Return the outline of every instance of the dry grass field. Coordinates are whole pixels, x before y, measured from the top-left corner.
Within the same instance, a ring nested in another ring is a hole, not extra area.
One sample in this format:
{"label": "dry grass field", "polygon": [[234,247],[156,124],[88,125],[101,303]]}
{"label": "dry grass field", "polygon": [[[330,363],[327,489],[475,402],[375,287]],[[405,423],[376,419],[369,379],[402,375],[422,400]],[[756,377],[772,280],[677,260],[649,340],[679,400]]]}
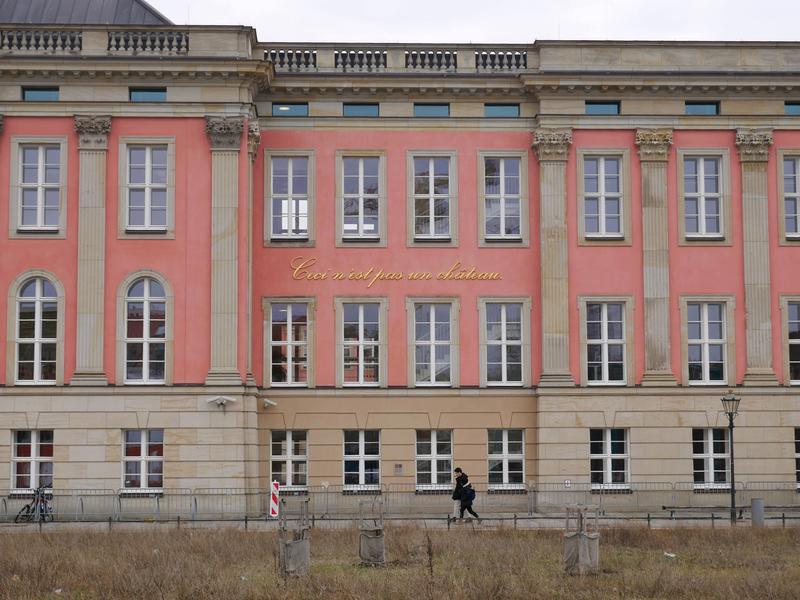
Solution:
{"label": "dry grass field", "polygon": [[573,577],[562,574],[562,535],[556,531],[475,531],[466,528],[427,531],[410,527],[387,528],[387,568],[358,567],[357,552],[358,532],[353,530],[312,530],[312,572],[308,578],[284,581],[276,575],[276,533],[214,529],[103,533],[84,531],[44,533],[0,533],[0,596],[3,600],[50,599],[249,599],[432,599],[571,598],[757,599],[762,600],[800,598],[800,529],[656,530],[622,528],[601,531],[601,573],[595,576]]}

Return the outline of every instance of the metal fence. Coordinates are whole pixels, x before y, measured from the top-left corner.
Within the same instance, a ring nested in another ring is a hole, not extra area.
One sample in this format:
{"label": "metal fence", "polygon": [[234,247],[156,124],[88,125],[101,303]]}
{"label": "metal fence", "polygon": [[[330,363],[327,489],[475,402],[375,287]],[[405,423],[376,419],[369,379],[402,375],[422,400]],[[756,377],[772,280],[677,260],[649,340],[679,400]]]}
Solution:
{"label": "metal fence", "polygon": [[[485,516],[535,516],[562,515],[567,504],[588,504],[597,506],[602,514],[634,515],[726,511],[730,501],[728,488],[709,490],[698,489],[691,483],[655,483],[633,483],[626,489],[597,489],[588,484],[573,484],[568,488],[561,484],[537,484],[516,489],[491,490],[484,484],[474,484],[477,494],[475,510]],[[265,518],[269,508],[269,490],[265,489],[165,489],[158,493],[132,493],[128,490],[54,490],[48,494],[56,521],[162,521],[179,519],[192,521],[213,520],[237,520]],[[373,488],[357,488],[337,486],[311,486],[303,491],[282,491],[283,498],[309,499],[309,512],[314,519],[354,519],[360,512],[363,502],[370,499],[382,503],[385,516],[401,518],[441,518],[454,513],[450,490],[417,490],[414,485],[388,484]],[[767,512],[800,512],[800,494],[794,482],[737,483],[737,506],[747,508],[754,497],[763,498]],[[24,504],[30,502],[31,496],[0,490],[0,522],[11,522]]]}

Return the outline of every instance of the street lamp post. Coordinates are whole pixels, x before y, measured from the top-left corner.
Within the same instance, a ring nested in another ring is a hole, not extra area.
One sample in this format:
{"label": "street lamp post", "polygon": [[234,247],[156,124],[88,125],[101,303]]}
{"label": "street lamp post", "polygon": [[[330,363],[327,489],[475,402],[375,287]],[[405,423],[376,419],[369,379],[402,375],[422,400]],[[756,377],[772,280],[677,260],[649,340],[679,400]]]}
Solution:
{"label": "street lamp post", "polygon": [[731,505],[730,512],[731,526],[735,525],[736,519],[735,490],[734,450],[734,420],[738,413],[738,407],[741,399],[729,391],[721,400],[723,405],[724,411],[728,417],[729,421],[729,441],[730,463],[730,485]]}

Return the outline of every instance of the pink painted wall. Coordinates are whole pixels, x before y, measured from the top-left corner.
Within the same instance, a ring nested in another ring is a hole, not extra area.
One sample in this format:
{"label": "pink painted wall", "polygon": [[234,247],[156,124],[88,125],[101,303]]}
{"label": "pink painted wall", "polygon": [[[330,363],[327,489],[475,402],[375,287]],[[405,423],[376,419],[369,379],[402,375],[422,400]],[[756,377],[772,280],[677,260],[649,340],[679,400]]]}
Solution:
{"label": "pink painted wall", "polygon": [[[569,285],[570,368],[576,383],[580,383],[581,329],[578,302],[579,296],[633,296],[634,341],[635,360],[633,367],[633,382],[639,384],[644,368],[644,304],[642,270],[642,227],[640,169],[633,131],[599,131],[574,131],[567,167],[567,217],[569,252],[568,257]],[[631,245],[597,245],[587,246],[579,244],[579,207],[578,150],[592,148],[622,150],[627,149],[630,162],[630,183],[623,179],[623,194],[630,194],[631,215],[624,215],[623,219],[631,219]]]}
{"label": "pink painted wall", "polygon": [[[74,370],[75,362],[77,259],[78,153],[72,118],[52,118],[48,119],[6,116],[0,141],[0,196],[6,200],[0,204],[0,383],[6,383],[6,356],[8,297],[10,287],[19,275],[28,270],[39,269],[49,271],[58,279],[65,291],[65,344],[64,373],[67,381]],[[10,197],[11,139],[18,136],[26,137],[45,136],[58,136],[67,138],[67,155],[66,159],[67,175],[67,239],[8,239],[9,202],[19,200]]]}
{"label": "pink painted wall", "polygon": [[[115,382],[116,346],[116,298],[120,284],[130,273],[143,269],[155,270],[167,279],[174,295],[173,335],[174,339],[173,378],[175,383],[203,383],[210,365],[211,207],[211,160],[210,147],[203,119],[167,118],[146,119],[132,118],[114,118],[109,138],[107,184],[107,218],[105,333],[104,359],[106,374],[110,382]],[[175,239],[118,239],[117,230],[119,201],[118,196],[119,175],[118,168],[120,137],[174,137],[176,166],[175,197]],[[246,196],[246,184],[240,187],[240,199]]]}
{"label": "pink painted wall", "polygon": [[[256,248],[254,260],[254,368],[257,381],[262,382],[263,313],[260,298],[267,296],[317,296],[316,347],[317,386],[333,386],[335,382],[335,329],[333,300],[335,296],[386,296],[389,301],[389,349],[388,380],[389,386],[405,386],[407,382],[406,315],[405,296],[458,296],[461,303],[460,339],[461,385],[476,387],[479,383],[478,327],[477,298],[481,296],[529,296],[533,302],[531,335],[536,349],[540,338],[538,223],[538,168],[530,152],[528,163],[529,223],[532,246],[524,248],[478,248],[477,171],[478,150],[499,149],[528,152],[531,141],[530,133],[508,132],[358,131],[346,132],[298,130],[294,131],[268,131],[262,137],[262,145],[255,167],[257,173],[254,196],[255,243],[258,247],[264,238],[264,148],[313,149],[316,154],[316,248]],[[345,149],[386,151],[387,162],[388,214],[388,248],[335,247],[335,151]],[[457,152],[459,248],[410,248],[406,247],[407,151],[448,150]],[[502,281],[467,282],[427,281],[378,281],[369,290],[366,283],[349,281],[293,281],[289,264],[295,256],[317,257],[320,268],[349,273],[351,269],[364,270],[373,266],[389,271],[446,271],[457,261],[482,271],[501,271]],[[540,371],[540,353],[533,351],[533,377],[535,382]]]}

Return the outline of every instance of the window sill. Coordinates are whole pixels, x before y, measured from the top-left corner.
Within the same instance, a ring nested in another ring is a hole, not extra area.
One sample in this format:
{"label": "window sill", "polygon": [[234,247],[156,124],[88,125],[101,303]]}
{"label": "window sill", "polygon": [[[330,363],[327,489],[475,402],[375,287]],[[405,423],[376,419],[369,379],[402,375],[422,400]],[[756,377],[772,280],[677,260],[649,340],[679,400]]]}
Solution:
{"label": "window sill", "polygon": [[702,242],[707,241],[716,242],[725,241],[725,235],[685,235],[685,242]]}
{"label": "window sill", "polygon": [[152,382],[134,381],[124,381],[124,385],[129,386],[163,386],[167,385],[165,381]]}
{"label": "window sill", "polygon": [[415,489],[415,495],[447,495],[451,494],[452,490],[452,486],[420,486]]}
{"label": "window sill", "polygon": [[524,387],[522,382],[487,382],[485,387],[492,388],[519,388]]}
{"label": "window sill", "polygon": [[310,241],[310,239],[308,236],[300,237],[290,237],[273,237],[269,238],[269,242],[277,244],[288,243],[306,243]]}
{"label": "window sill", "polygon": [[31,387],[40,386],[56,386],[58,382],[54,381],[15,381],[14,385],[19,386]]}
{"label": "window sill", "polygon": [[341,388],[354,389],[378,389],[382,386],[378,383],[371,384],[363,383],[343,383]]}
{"label": "window sill", "polygon": [[508,237],[502,238],[494,237],[490,237],[486,236],[488,237],[484,237],[483,242],[489,244],[499,244],[504,243],[517,244],[521,244],[524,240],[520,237]]}
{"label": "window sill", "polygon": [[591,489],[591,494],[614,495],[632,495],[633,491],[628,487],[615,487],[593,486]]}
{"label": "window sill", "polygon": [[146,498],[163,497],[164,493],[163,489],[147,488],[136,489],[132,488],[128,488],[119,490],[119,496],[129,498]]}
{"label": "window sill", "polygon": [[726,484],[727,485],[722,486],[708,487],[693,487],[693,493],[700,494],[726,494],[730,493],[730,486]]}
{"label": "window sill", "polygon": [[625,381],[615,381],[603,382],[593,381],[589,381],[585,384],[589,387],[624,387],[629,384]]}
{"label": "window sill", "polygon": [[275,383],[271,382],[269,388],[288,389],[306,389],[309,387],[307,383]]}
{"label": "window sill", "polygon": [[[34,495],[35,491],[34,489],[15,489],[9,490],[7,498],[11,499],[32,499]],[[44,496],[48,501],[52,500],[53,494],[52,488],[45,488]]]}
{"label": "window sill", "polygon": [[380,486],[368,487],[349,487],[345,486],[342,490],[342,495],[381,495],[382,493]]}
{"label": "window sill", "polygon": [[300,496],[306,495],[309,493],[307,487],[303,486],[288,486],[284,487],[279,487],[279,495]]}
{"label": "window sill", "polygon": [[19,235],[51,235],[59,233],[59,228],[17,228],[15,232]]}
{"label": "window sill", "polygon": [[426,237],[414,237],[413,240],[414,243],[425,243],[444,244],[451,243],[452,239],[450,236],[446,237]]}
{"label": "window sill", "polygon": [[687,386],[706,387],[711,387],[715,386],[720,387],[730,386],[725,380],[721,380],[717,381],[710,381],[706,382],[700,381],[687,381]]}
{"label": "window sill", "polygon": [[452,388],[452,382],[438,382],[434,383],[422,382],[415,382],[414,386],[415,388],[432,389],[445,389]]}
{"label": "window sill", "polygon": [[341,241],[343,243],[351,243],[362,244],[360,243],[368,244],[381,243],[381,237],[356,237],[342,236]]}
{"label": "window sill", "polygon": [[625,240],[625,236],[622,234],[606,235],[608,234],[586,234],[583,238],[587,241],[597,242],[608,241],[620,241]]}
{"label": "window sill", "polygon": [[504,494],[511,495],[520,495],[527,494],[527,488],[523,485],[509,485],[506,487],[488,487],[487,493],[491,495],[500,495]]}
{"label": "window sill", "polygon": [[155,229],[157,228],[145,228],[141,229],[135,228],[125,228],[125,235],[146,235],[159,236],[167,234],[168,230],[165,228]]}

